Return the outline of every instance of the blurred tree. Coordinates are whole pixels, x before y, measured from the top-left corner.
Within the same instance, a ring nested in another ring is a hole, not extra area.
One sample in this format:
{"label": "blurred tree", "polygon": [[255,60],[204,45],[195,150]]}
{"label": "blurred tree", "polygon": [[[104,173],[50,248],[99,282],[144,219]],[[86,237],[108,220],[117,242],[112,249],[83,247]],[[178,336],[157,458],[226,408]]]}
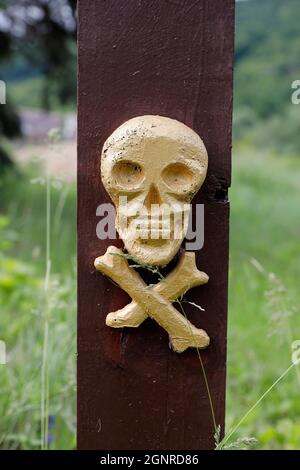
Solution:
{"label": "blurred tree", "polygon": [[[3,146],[3,137],[12,138],[17,137],[20,133],[20,122],[16,114],[11,105],[7,104],[0,104],[0,172],[5,167],[12,164],[12,162],[7,152]],[[8,31],[0,31],[0,65],[3,60],[7,59],[12,52],[12,40],[11,36]],[[0,8],[3,7],[4,2],[0,1]]]}
{"label": "blurred tree", "polygon": [[76,0],[2,0],[4,7],[1,13],[7,26],[9,25],[9,32],[13,50],[24,57],[33,66],[40,70],[45,79],[44,84],[42,102],[45,109],[51,109],[51,96],[55,95],[59,103],[64,104],[76,101]]}
{"label": "blurred tree", "polygon": [[[49,109],[51,105],[51,95],[55,94],[59,102],[63,104],[76,101],[76,0],[0,0],[0,63],[16,54],[24,56],[28,62],[40,70],[45,78],[44,83],[42,101],[45,109]],[[20,134],[20,123],[10,103],[0,107],[0,138],[4,136],[12,138]],[[9,159],[4,150],[0,150],[0,166],[9,163]]]}
{"label": "blurred tree", "polygon": [[299,60],[300,40],[299,30],[300,0],[253,0],[246,2],[237,2],[236,7],[236,53],[235,76],[235,106],[252,109],[259,118],[271,118],[275,115],[282,115],[283,109],[290,107],[291,83],[300,77],[300,64]]}

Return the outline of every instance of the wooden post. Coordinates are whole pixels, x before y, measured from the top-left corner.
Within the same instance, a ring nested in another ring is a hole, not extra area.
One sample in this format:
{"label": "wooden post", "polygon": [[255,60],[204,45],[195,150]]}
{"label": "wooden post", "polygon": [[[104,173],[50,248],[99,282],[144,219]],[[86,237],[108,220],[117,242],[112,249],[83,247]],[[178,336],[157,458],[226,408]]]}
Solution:
{"label": "wooden post", "polygon": [[197,266],[211,276],[208,284],[194,289],[188,294],[188,299],[206,308],[202,313],[187,303],[186,314],[194,324],[206,330],[211,338],[211,346],[201,354],[212,398],[216,422],[224,433],[226,354],[228,240],[229,205],[226,192],[230,186],[234,0],[79,0],[79,133],[78,156],[78,449],[148,449],[214,449],[214,426],[206,387],[197,352],[193,349],[178,355],[169,349],[167,334],[155,322],[148,319],[137,329],[116,330],[105,326],[105,317],[108,312],[124,306],[130,298],[123,291],[94,270],[93,260],[105,251],[111,240],[100,241],[96,236],[96,208],[101,203],[110,201],[100,181],[100,155],[104,141],[122,123],[135,116],[153,114],[171,117],[183,122],[195,130],[205,143],[210,159],[207,179],[193,203],[205,203],[205,247],[197,253]]}

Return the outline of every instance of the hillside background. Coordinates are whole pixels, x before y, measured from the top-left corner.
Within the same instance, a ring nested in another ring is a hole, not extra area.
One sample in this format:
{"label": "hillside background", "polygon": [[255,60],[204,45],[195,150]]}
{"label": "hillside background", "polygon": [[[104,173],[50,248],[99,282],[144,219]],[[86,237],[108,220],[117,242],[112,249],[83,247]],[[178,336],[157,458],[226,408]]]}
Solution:
{"label": "hillside background", "polygon": [[235,88],[235,101],[234,130],[236,139],[249,135],[257,144],[271,146],[279,152],[300,152],[300,113],[296,106],[291,106],[291,83],[300,77],[300,29],[299,25],[300,11],[300,2],[296,0],[252,0],[237,3],[236,18]]}

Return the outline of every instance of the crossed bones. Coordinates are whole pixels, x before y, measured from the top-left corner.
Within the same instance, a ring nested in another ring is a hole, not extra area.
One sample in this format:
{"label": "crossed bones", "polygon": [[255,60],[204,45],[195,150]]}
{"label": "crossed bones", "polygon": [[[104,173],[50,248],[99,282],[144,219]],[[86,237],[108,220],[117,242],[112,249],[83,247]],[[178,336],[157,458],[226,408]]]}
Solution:
{"label": "crossed bones", "polygon": [[135,270],[130,267],[121,250],[114,246],[110,246],[104,255],[97,258],[94,263],[96,269],[109,277],[131,296],[132,302],[120,310],[107,314],[106,325],[117,328],[124,327],[137,327],[149,316],[168,332],[172,348],[177,352],[182,352],[191,347],[204,348],[209,345],[209,337],[205,331],[197,328],[183,315],[173,307],[172,303],[191,288],[207,283],[209,278],[206,273],[199,271],[196,266],[194,253],[184,252],[174,270],[155,286],[147,286]]}

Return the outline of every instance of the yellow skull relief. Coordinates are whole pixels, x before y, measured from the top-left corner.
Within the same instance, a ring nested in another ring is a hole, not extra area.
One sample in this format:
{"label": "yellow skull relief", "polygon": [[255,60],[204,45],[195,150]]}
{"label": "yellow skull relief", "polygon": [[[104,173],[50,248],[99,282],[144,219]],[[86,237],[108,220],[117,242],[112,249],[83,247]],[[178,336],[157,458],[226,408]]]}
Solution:
{"label": "yellow skull relief", "polygon": [[191,129],[182,123],[166,117],[147,115],[130,119],[114,131],[104,144],[101,160],[101,173],[103,184],[115,205],[117,213],[116,228],[129,254],[142,264],[162,266],[168,264],[178,251],[186,234],[188,224],[189,204],[201,186],[206,176],[208,160],[206,148],[200,137]]}
{"label": "yellow skull relief", "polygon": [[[128,252],[139,264],[161,266],[168,264],[176,254],[186,234],[191,200],[202,184],[206,176],[208,159],[206,149],[200,137],[192,130],[182,123],[166,117],[148,115],[131,119],[115,130],[105,143],[102,151],[101,168],[102,181],[116,208],[116,227]],[[177,352],[182,352],[191,347],[204,348],[208,346],[210,339],[205,331],[196,327],[171,304],[191,288],[202,285],[208,282],[207,274],[196,269],[195,253],[183,252],[175,268],[162,280],[153,286],[148,286],[134,269],[130,267],[123,251],[111,245],[104,255],[97,258],[94,263],[97,270],[108,276],[130,295],[133,301],[121,309],[107,315],[106,324],[111,327],[138,327],[148,316],[155,320],[169,335],[171,347]]]}

